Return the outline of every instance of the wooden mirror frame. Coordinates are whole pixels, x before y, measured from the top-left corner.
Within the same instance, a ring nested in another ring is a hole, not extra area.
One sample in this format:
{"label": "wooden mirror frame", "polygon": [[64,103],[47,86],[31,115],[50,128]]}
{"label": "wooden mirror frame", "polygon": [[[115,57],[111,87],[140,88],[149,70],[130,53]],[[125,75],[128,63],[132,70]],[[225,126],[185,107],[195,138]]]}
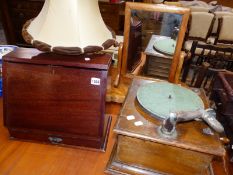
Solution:
{"label": "wooden mirror frame", "polygon": [[[130,26],[131,11],[134,10],[141,10],[155,12],[173,13],[182,15],[182,19],[181,23],[175,51],[173,57],[168,79],[169,82],[175,83],[175,80],[177,76],[176,73],[180,71],[177,69],[181,66],[179,66],[180,57],[182,57],[181,52],[183,42],[187,26],[190,13],[190,9],[180,7],[161,4],[152,4],[142,3],[128,2],[126,3],[125,12],[125,17],[124,36],[123,51],[121,60],[119,60],[118,70],[121,71],[118,73],[122,76],[131,77],[136,76],[138,75],[133,75],[127,72],[127,62],[128,56],[129,38]],[[121,56],[120,54],[119,59]]]}

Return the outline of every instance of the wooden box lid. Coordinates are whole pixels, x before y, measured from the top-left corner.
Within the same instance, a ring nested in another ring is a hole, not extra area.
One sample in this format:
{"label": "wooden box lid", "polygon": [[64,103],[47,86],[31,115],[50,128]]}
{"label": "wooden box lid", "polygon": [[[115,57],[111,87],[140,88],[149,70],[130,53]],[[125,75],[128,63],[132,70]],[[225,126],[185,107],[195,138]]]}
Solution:
{"label": "wooden box lid", "polygon": [[[86,68],[93,69],[107,70],[109,67],[111,63],[111,55],[105,53],[101,54],[95,54],[75,55],[60,55],[52,53],[45,53],[33,48],[17,48],[16,50],[8,54],[3,57],[3,61],[22,63],[32,64],[45,65],[61,66],[72,67]],[[85,58],[89,59],[87,60],[87,62]]]}

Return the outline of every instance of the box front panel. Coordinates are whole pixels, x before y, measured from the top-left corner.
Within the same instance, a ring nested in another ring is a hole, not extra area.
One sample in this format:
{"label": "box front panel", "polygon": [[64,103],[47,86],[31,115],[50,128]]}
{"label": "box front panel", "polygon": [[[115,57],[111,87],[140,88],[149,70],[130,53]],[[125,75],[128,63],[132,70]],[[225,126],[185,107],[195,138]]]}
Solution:
{"label": "box front panel", "polygon": [[4,66],[6,66],[4,88],[6,92],[4,96],[5,104],[5,124],[11,128],[23,128],[57,132],[71,134],[75,134],[93,137],[102,136],[102,131],[104,108],[104,98],[106,82],[105,73],[98,70],[68,68],[59,66],[59,67],[36,65],[9,63],[6,62]]}

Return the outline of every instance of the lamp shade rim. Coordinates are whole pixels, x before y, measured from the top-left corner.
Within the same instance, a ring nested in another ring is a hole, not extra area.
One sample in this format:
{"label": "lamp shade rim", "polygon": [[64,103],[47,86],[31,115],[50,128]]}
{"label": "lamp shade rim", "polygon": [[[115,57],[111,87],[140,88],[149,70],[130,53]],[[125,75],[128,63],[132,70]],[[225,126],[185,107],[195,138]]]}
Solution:
{"label": "lamp shade rim", "polygon": [[23,39],[29,44],[30,44],[37,49],[44,52],[51,52],[59,54],[70,55],[78,55],[82,54],[99,52],[107,49],[111,47],[112,46],[117,47],[118,45],[114,31],[109,28],[112,34],[112,39],[108,39],[100,45],[90,45],[83,47],[75,46],[68,46],[70,47],[64,46],[52,46],[49,44],[42,41],[40,41],[36,39],[29,33],[28,28],[33,20],[34,18],[29,20],[23,25],[22,32]]}

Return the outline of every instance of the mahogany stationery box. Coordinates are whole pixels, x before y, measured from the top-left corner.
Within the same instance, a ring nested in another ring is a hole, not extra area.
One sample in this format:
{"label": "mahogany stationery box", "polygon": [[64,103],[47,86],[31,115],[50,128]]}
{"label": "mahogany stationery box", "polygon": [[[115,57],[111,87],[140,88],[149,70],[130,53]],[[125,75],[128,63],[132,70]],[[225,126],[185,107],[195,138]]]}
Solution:
{"label": "mahogany stationery box", "polygon": [[8,129],[11,138],[38,141],[48,143],[81,146],[102,150],[106,150],[106,144],[111,121],[111,117],[105,115],[105,102],[107,79],[108,72],[111,62],[111,56],[107,54],[101,54],[74,56],[67,56],[48,53],[43,53],[35,49],[27,48],[18,48],[17,50],[6,55],[3,59],[3,82],[4,124]]}

